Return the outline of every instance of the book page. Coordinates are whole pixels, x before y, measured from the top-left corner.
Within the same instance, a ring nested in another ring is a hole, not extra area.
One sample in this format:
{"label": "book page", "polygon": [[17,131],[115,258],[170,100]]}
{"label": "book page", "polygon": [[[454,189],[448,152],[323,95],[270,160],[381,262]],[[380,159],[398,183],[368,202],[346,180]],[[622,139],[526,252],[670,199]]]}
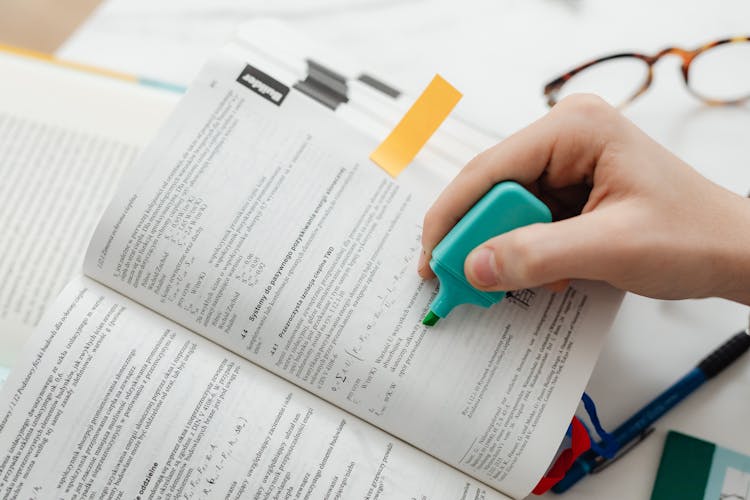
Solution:
{"label": "book page", "polygon": [[115,190],[119,178],[173,107],[176,96],[119,81],[0,52],[0,198],[4,207],[0,212],[0,322],[0,367],[10,367],[31,330],[39,320],[46,307],[72,276],[80,274],[86,246],[97,222]]}
{"label": "book page", "polygon": [[399,498],[456,500],[504,498],[480,483],[254,365],[89,279],[79,278],[69,285],[43,320],[0,396],[0,490],[2,498],[211,498],[364,499]]}
{"label": "book page", "polygon": [[416,271],[422,217],[439,186],[415,163],[396,182],[366,158],[376,145],[343,124],[321,106],[293,89],[284,95],[275,81],[250,68],[229,48],[204,69],[162,132],[128,176],[97,230],[87,254],[85,270],[92,277],[269,370],[506,493],[519,498],[528,494],[549,465],[567,428],[620,301],[621,293],[601,284],[579,282],[558,295],[541,290],[523,291],[489,310],[462,305],[431,330],[420,325],[438,284],[419,280]]}

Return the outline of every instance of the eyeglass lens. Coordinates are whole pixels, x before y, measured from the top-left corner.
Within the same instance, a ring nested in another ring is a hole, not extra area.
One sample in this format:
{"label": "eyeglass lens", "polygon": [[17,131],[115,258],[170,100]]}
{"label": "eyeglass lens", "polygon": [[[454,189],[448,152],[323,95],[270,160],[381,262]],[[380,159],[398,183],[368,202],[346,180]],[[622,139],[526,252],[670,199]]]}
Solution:
{"label": "eyeglass lens", "polygon": [[647,82],[649,68],[646,62],[638,58],[630,56],[625,56],[606,60],[595,64],[575,74],[561,87],[557,96],[558,101],[571,94],[578,93],[593,93],[598,95],[613,106],[619,106],[630,100]]}
{"label": "eyeglass lens", "polygon": [[728,102],[741,100],[750,97],[750,42],[742,42],[740,43],[729,43],[716,46],[697,55],[689,66],[688,78],[689,86],[693,92],[704,99]]}

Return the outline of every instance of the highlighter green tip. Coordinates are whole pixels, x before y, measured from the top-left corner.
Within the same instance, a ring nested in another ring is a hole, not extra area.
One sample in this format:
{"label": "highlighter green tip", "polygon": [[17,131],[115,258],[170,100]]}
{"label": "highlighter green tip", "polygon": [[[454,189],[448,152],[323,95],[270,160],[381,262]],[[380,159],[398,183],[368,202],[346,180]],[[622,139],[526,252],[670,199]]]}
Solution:
{"label": "highlighter green tip", "polygon": [[439,321],[440,317],[432,311],[429,311],[422,321],[422,324],[428,326],[433,326]]}

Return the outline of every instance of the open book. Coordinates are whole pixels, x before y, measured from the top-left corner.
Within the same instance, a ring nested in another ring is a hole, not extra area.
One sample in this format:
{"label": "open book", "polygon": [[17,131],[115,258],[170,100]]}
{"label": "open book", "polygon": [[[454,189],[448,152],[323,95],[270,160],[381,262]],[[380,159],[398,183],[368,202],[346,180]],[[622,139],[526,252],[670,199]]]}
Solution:
{"label": "open book", "polygon": [[208,63],[134,166],[126,172],[88,245],[81,276],[71,281],[44,314],[0,395],[0,493],[10,498],[424,498],[435,499],[522,498],[530,492],[553,459],[574,412],[623,294],[601,283],[575,282],[561,294],[531,289],[488,310],[463,305],[430,331],[420,324],[438,284],[419,280],[415,271],[422,215],[452,173],[417,160],[395,181],[366,158],[377,144],[312,98],[275,77],[238,42],[230,44]]}
{"label": "open book", "polygon": [[121,175],[157,131],[174,107],[180,95],[112,78],[45,62],[3,51],[0,45],[0,210],[0,382],[4,371],[14,365],[24,340],[30,335],[46,308],[72,277],[81,274],[84,253],[96,225],[113,194]]}

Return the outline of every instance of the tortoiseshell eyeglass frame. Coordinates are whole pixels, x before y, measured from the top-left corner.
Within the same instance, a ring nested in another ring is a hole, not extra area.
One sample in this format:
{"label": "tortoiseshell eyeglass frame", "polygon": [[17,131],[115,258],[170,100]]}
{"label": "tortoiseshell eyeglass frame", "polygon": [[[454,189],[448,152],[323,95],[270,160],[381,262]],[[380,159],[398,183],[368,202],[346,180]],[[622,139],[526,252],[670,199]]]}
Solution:
{"label": "tortoiseshell eyeglass frame", "polygon": [[619,53],[599,58],[577,67],[546,84],[544,88],[544,94],[550,107],[554,106],[558,101],[558,94],[563,85],[575,75],[597,64],[619,58],[636,58],[645,62],[647,66],[647,73],[646,78],[640,88],[624,102],[617,107],[623,107],[645,92],[649,87],[653,79],[653,65],[663,57],[667,55],[678,55],[682,60],[681,72],[688,91],[697,98],[711,105],[730,105],[742,103],[750,99],[750,94],[734,100],[719,100],[701,95],[689,86],[689,67],[693,60],[700,54],[720,45],[735,43],[745,43],[750,42],[750,36],[737,36],[707,43],[693,50],[688,50],[677,47],[666,48],[652,56],[636,53]]}

